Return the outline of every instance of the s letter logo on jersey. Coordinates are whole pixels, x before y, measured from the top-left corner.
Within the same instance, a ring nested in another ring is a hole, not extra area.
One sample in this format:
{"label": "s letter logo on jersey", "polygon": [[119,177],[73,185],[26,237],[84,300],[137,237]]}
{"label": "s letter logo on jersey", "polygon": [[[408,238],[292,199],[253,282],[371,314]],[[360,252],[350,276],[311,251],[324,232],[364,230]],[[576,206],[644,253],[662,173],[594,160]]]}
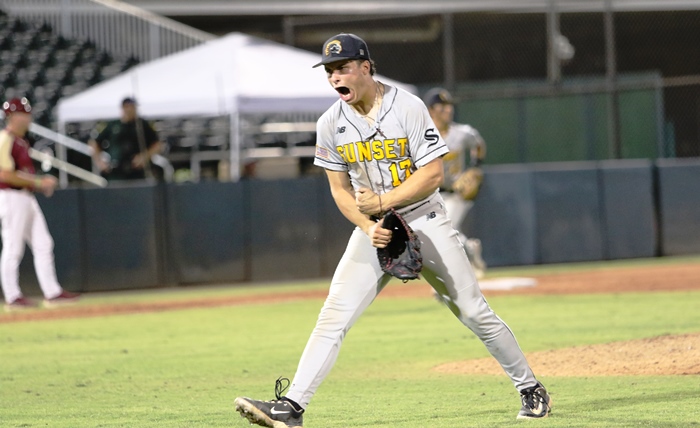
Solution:
{"label": "s letter logo on jersey", "polygon": [[430,147],[437,143],[439,140],[439,134],[436,133],[434,128],[430,128],[425,131],[424,138],[429,142],[428,147]]}
{"label": "s letter logo on jersey", "polygon": [[337,134],[341,134],[345,132],[346,128],[345,126],[341,126],[343,127],[339,127],[338,126],[336,134],[337,132]]}

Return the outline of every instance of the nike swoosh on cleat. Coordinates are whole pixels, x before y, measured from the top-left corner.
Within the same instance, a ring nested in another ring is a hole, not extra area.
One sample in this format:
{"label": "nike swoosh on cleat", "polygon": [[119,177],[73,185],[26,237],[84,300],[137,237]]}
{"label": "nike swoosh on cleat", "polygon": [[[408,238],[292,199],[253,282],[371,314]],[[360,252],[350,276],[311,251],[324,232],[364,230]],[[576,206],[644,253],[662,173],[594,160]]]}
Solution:
{"label": "nike swoosh on cleat", "polygon": [[290,411],[277,411],[274,407],[270,409],[271,414],[275,415],[284,414],[290,413]]}

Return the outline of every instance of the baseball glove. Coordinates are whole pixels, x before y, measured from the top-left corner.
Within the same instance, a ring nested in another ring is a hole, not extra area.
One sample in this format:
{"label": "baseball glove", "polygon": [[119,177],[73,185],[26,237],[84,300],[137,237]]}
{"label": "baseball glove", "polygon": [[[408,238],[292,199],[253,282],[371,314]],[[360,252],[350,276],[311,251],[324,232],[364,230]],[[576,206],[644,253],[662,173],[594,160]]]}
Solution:
{"label": "baseball glove", "polygon": [[483,171],[477,167],[472,167],[463,172],[455,181],[452,187],[454,191],[461,195],[464,200],[471,200],[475,199],[480,189],[481,184],[483,180]]}
{"label": "baseball glove", "polygon": [[385,248],[377,248],[377,254],[380,265],[383,271],[406,282],[411,279],[417,279],[422,268],[422,256],[420,252],[420,241],[415,233],[398,212],[392,209],[384,216],[382,227],[392,231],[392,235],[391,240]]}

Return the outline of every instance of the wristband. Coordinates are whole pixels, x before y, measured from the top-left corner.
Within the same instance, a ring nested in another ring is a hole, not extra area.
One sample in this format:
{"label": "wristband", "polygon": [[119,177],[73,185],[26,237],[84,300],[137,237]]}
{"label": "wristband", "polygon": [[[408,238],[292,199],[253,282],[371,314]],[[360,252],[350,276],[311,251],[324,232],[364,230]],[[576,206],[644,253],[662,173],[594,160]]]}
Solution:
{"label": "wristband", "polygon": [[35,178],[34,181],[33,187],[35,191],[41,189],[42,182],[41,178]]}

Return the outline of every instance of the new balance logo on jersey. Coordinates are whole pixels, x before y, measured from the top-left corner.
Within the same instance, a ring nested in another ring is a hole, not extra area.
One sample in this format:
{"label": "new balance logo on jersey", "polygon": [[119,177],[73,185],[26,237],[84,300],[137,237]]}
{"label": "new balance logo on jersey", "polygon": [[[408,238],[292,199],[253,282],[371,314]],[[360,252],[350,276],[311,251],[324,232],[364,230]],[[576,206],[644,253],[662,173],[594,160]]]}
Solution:
{"label": "new balance logo on jersey", "polygon": [[429,142],[428,147],[430,147],[436,144],[439,140],[439,134],[437,134],[434,128],[430,128],[425,131],[424,138]]}
{"label": "new balance logo on jersey", "polygon": [[345,133],[346,127],[344,126],[340,127],[338,127],[336,133],[339,134]]}

